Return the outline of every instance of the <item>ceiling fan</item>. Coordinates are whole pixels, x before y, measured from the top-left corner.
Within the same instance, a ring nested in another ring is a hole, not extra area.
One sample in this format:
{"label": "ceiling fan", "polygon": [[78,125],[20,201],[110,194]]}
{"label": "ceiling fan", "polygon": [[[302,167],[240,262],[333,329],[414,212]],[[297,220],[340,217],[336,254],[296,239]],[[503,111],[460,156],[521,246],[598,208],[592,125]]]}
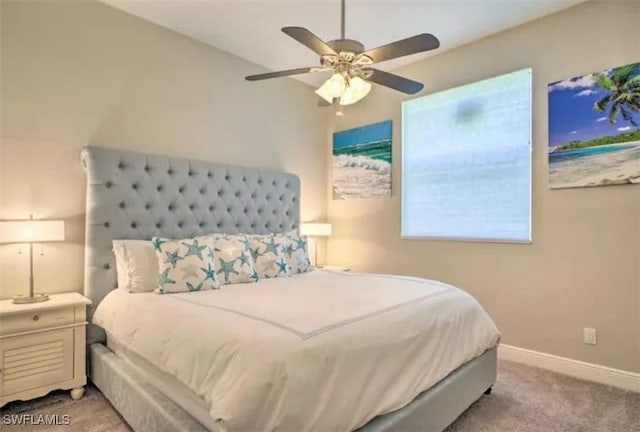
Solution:
{"label": "ceiling fan", "polygon": [[248,76],[247,80],[254,81],[286,76],[325,71],[333,71],[333,75],[315,92],[320,96],[319,105],[349,105],[363,99],[371,90],[371,82],[391,88],[407,94],[415,94],[422,90],[423,84],[397,75],[373,68],[373,64],[404,56],[427,51],[438,48],[440,44],[438,39],[431,34],[424,33],[375,48],[366,50],[361,42],[345,38],[345,0],[341,0],[341,38],[325,42],[304,27],[283,27],[283,32],[320,55],[320,66],[300,68]]}

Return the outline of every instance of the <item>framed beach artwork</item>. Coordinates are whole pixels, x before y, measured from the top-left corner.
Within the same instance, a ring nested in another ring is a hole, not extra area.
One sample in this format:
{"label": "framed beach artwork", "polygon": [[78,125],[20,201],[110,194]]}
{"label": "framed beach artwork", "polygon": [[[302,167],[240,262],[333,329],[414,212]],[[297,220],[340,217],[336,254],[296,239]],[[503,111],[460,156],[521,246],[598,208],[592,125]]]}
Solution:
{"label": "framed beach artwork", "polygon": [[548,159],[549,163],[549,187],[554,188],[567,188],[640,183],[640,62],[556,82],[548,85],[549,129]]}
{"label": "framed beach artwork", "polygon": [[392,135],[392,120],[333,133],[333,199],[368,198],[391,197],[391,157]]}

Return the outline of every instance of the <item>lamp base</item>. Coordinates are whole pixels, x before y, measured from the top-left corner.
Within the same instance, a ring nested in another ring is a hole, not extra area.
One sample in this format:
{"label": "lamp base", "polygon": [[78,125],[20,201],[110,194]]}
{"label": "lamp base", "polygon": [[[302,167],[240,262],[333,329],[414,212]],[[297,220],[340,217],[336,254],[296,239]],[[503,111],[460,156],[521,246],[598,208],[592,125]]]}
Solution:
{"label": "lamp base", "polygon": [[35,293],[32,297],[24,296],[20,295],[12,297],[14,304],[28,304],[42,302],[49,300],[49,295],[42,293]]}

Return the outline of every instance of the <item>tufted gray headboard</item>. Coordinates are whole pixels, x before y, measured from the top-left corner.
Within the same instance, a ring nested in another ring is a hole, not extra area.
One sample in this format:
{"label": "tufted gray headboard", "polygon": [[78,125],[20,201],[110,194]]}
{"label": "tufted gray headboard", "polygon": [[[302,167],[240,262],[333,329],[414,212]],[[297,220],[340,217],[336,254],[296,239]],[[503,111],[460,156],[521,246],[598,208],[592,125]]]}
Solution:
{"label": "tufted gray headboard", "polygon": [[[102,147],[85,147],[80,156],[87,176],[85,262],[85,295],[94,301],[88,312],[90,318],[96,306],[116,285],[115,260],[112,251],[112,239],[150,239],[154,236],[164,236],[170,238],[184,238],[212,232],[237,233],[256,233],[283,232],[298,228],[300,216],[300,181],[296,175],[253,168],[222,165],[208,162],[132,152]],[[104,341],[104,333],[98,328],[90,324],[88,331],[89,343]]]}

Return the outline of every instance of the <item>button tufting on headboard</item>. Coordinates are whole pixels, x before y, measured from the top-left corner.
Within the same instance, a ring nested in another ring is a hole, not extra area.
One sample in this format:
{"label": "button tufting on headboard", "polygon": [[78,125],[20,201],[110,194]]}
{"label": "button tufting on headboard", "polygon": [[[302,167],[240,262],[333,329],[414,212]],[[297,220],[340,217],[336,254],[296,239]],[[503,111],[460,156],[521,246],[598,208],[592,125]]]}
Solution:
{"label": "button tufting on headboard", "polygon": [[[85,255],[85,294],[94,301],[89,311],[91,316],[97,304],[116,286],[116,271],[113,265],[112,244],[113,239],[150,239],[155,235],[173,238],[189,237],[210,232],[242,232],[263,234],[273,231],[288,231],[299,227],[300,210],[299,205],[300,181],[296,175],[253,168],[232,166],[164,156],[143,154],[101,147],[87,147],[82,150],[82,162],[87,174],[86,250]],[[88,332],[89,342],[104,341],[104,333],[92,324]]]}

